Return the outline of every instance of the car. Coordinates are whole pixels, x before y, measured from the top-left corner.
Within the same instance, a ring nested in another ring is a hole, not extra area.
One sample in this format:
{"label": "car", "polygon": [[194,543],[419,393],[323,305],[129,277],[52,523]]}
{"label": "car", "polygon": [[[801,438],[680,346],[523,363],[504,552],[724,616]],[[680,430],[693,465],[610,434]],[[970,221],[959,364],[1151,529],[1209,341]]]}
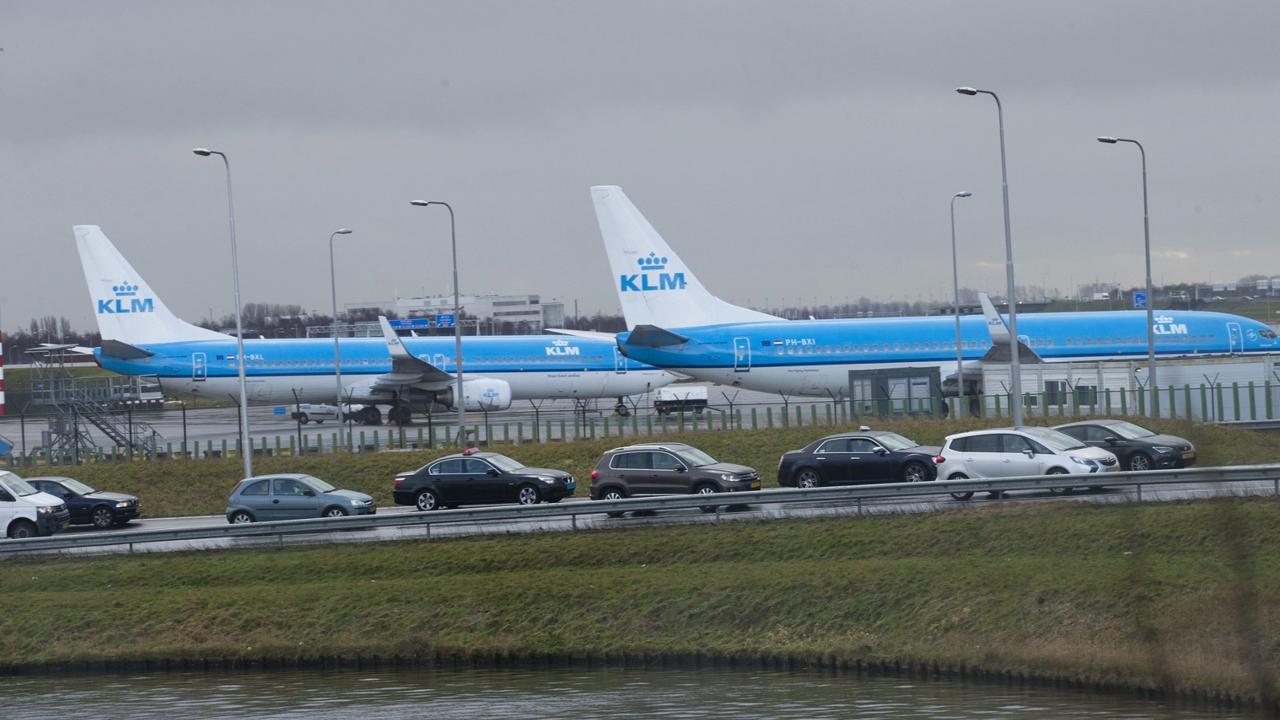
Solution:
{"label": "car", "polygon": [[1145,470],[1189,467],[1195,464],[1197,457],[1196,449],[1192,443],[1180,437],[1165,434],[1161,434],[1126,420],[1101,418],[1059,425],[1055,429],[1071,436],[1090,446],[1103,448],[1115,454],[1124,470],[1141,471]]}
{"label": "car", "polygon": [[305,474],[275,474],[251,477],[240,481],[233,490],[229,498],[226,516],[229,523],[238,524],[265,521],[375,514],[376,506],[372,497],[363,493],[337,488],[321,479]]}
{"label": "car", "polygon": [[921,445],[894,432],[862,430],[823,437],[798,450],[788,451],[779,458],[778,483],[783,486],[809,488],[830,485],[893,482],[921,482],[934,480],[937,476],[936,463],[940,448]]}
{"label": "car", "polygon": [[[629,497],[674,494],[709,494],[758,490],[762,487],[758,472],[749,466],[719,462],[703,451],[683,443],[641,444],[611,449],[603,454],[592,473],[591,498],[595,500],[617,500]],[[701,507],[704,512],[715,512],[717,505]],[[623,514],[610,512],[612,518]]]}
{"label": "car", "polygon": [[[940,455],[939,476],[949,480],[1049,475],[1093,475],[1118,470],[1120,466],[1115,455],[1099,448],[1090,447],[1070,436],[1049,428],[1037,427],[1007,427],[955,434],[947,437]],[[1072,485],[1054,486],[1050,491],[1058,494],[1070,492]],[[956,500],[969,500],[974,492],[950,493]],[[1099,485],[1093,477],[1085,484],[1095,487]]]}
{"label": "car", "polygon": [[69,477],[51,476],[30,478],[28,482],[39,490],[64,501],[69,511],[71,524],[90,524],[101,530],[123,525],[141,516],[139,499],[135,496],[114,492],[98,490],[84,483]]}
{"label": "car", "polygon": [[314,421],[318,424],[322,424],[327,420],[342,421],[343,417],[336,405],[316,403],[302,403],[294,406],[294,410],[289,416],[304,425]]}
{"label": "car", "polygon": [[466,504],[514,502],[529,505],[545,502],[554,503],[574,494],[577,482],[570,473],[555,469],[527,467],[517,460],[495,452],[480,452],[473,449],[437,459],[413,471],[398,474],[394,480],[393,497],[396,504],[414,506],[421,511],[433,511],[442,507],[451,508]]}
{"label": "car", "polygon": [[0,527],[7,537],[18,539],[34,537],[40,535],[51,535],[68,527],[70,516],[67,507],[60,499],[40,491],[18,475],[8,471],[0,471]]}

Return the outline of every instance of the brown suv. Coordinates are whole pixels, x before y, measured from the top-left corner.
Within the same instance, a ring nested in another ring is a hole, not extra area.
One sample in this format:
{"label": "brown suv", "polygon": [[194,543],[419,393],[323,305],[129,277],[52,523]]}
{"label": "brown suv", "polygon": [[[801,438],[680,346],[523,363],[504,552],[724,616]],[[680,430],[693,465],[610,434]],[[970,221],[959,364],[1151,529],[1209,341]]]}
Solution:
{"label": "brown suv", "polygon": [[[591,498],[595,500],[615,500],[637,496],[675,494],[708,494],[760,490],[761,484],[757,470],[746,466],[719,462],[702,451],[685,443],[633,445],[609,450],[601,458],[592,473]],[[713,512],[716,506],[702,507],[704,512]],[[622,513],[609,513],[616,518]]]}

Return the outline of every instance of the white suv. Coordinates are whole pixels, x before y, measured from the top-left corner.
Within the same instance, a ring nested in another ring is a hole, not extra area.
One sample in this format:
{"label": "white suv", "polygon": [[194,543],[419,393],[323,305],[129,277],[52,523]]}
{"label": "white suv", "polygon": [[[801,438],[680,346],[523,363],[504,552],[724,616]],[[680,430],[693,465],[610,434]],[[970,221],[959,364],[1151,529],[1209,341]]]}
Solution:
{"label": "white suv", "polygon": [[[938,477],[947,479],[992,478],[1067,474],[1086,475],[1119,470],[1116,455],[1100,448],[1091,447],[1059,431],[1038,427],[1010,427],[948,435],[941,453],[943,461],[938,467]],[[956,500],[969,500],[973,492],[951,493]],[[1051,487],[1053,493],[1070,492],[1071,486]],[[1091,479],[1089,486],[1098,485]]]}

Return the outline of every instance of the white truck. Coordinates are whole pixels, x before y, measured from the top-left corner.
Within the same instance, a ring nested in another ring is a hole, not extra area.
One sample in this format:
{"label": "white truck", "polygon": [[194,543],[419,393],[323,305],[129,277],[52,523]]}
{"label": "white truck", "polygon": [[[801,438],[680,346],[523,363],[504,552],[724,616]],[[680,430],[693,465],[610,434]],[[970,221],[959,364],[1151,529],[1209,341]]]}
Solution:
{"label": "white truck", "polygon": [[0,526],[9,538],[27,538],[39,535],[49,535],[68,528],[70,515],[64,502],[55,496],[39,491],[16,474],[6,471],[0,471]]}
{"label": "white truck", "polygon": [[654,412],[660,415],[690,411],[700,415],[708,405],[708,388],[703,385],[681,385],[677,384],[656,389],[653,401]]}

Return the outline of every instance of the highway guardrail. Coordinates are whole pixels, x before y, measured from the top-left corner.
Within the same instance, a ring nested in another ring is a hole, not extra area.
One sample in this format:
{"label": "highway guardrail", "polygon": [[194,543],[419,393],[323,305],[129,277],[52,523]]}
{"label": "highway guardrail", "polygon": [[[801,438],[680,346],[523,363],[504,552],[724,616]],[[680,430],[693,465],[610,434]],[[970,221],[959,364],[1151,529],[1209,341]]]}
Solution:
{"label": "highway guardrail", "polygon": [[1271,492],[1280,498],[1280,464],[1067,475],[1026,476],[994,479],[940,480],[916,483],[894,483],[794,489],[786,488],[711,495],[669,495],[619,500],[495,506],[419,512],[202,526],[178,529],[78,533],[0,541],[0,556],[13,556],[56,550],[145,544],[230,538],[287,536],[406,527],[426,527],[429,536],[431,526],[502,521],[532,521],[567,518],[576,525],[577,517],[615,512],[655,511],[731,505],[814,503],[855,503],[860,511],[863,500],[903,499],[970,492],[1003,494],[1009,492],[1070,487],[1136,488],[1138,502],[1142,501],[1142,487],[1157,485],[1215,484],[1271,482]]}

